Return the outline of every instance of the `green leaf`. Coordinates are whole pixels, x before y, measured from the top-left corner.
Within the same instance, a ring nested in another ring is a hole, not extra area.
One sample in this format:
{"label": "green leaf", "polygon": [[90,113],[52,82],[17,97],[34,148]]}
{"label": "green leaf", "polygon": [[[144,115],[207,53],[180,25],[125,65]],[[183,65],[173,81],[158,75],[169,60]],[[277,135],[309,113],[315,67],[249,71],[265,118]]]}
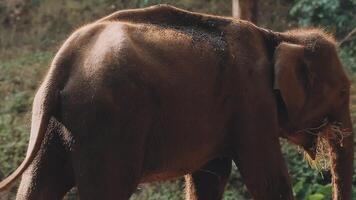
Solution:
{"label": "green leaf", "polygon": [[308,200],[325,200],[325,196],[323,194],[317,193],[315,194],[313,194],[308,197]]}
{"label": "green leaf", "polygon": [[332,197],[332,185],[330,184],[326,185],[317,185],[316,190],[316,192],[324,195],[325,197],[325,199],[331,199]]}

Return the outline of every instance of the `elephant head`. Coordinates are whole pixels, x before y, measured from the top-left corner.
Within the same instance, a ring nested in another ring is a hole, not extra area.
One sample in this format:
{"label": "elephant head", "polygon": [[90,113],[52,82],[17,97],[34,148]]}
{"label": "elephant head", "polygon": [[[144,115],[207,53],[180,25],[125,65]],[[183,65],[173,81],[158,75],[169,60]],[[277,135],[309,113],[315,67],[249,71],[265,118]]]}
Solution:
{"label": "elephant head", "polygon": [[334,192],[333,193],[334,199],[351,199],[351,193],[353,166],[353,137],[349,106],[350,86],[350,82],[346,74],[338,57],[336,49],[336,43],[333,38],[319,30],[299,30],[276,34],[279,40],[276,46],[274,54],[274,87],[278,92],[280,120],[280,125],[284,131],[292,141],[303,146],[314,160],[315,158],[315,149],[319,148],[320,142],[325,140],[329,151]]}

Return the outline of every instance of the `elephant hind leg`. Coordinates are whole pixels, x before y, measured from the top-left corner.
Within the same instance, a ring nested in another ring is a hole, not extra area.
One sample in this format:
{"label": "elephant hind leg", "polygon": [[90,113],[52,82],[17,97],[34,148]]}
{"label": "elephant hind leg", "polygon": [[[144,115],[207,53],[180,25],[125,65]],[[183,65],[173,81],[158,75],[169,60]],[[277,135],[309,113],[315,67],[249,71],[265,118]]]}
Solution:
{"label": "elephant hind leg", "polygon": [[105,199],[106,200],[128,200],[136,188],[139,182],[140,174],[138,162],[135,161],[136,157],[123,157],[124,152],[112,149],[108,150],[100,150],[96,149],[91,155],[86,154],[89,150],[83,147],[80,151],[73,153],[74,163],[74,168],[79,195],[80,199],[91,200]]}
{"label": "elephant hind leg", "polygon": [[62,144],[59,132],[61,128],[59,124],[52,119],[50,125],[47,131],[45,139],[42,144],[41,148],[31,166],[23,173],[21,181],[17,194],[17,200],[61,200],[65,195],[74,185],[74,177],[71,163],[67,153]]}
{"label": "elephant hind leg", "polygon": [[231,171],[232,161],[230,158],[218,158],[211,161],[204,165],[201,169],[197,171],[192,174],[185,176],[186,184],[186,200],[218,200],[222,199],[223,193],[229,177]]}
{"label": "elephant hind leg", "polygon": [[122,128],[119,123],[116,127],[103,126],[99,126],[88,128],[86,132],[86,137],[82,138],[78,137],[74,146],[72,153],[74,171],[80,199],[91,200],[105,199],[106,200],[125,200],[129,199],[139,183],[142,171],[142,165],[144,157],[145,140],[141,136],[147,134],[143,131],[148,127],[142,126],[135,128],[126,127],[127,129]]}

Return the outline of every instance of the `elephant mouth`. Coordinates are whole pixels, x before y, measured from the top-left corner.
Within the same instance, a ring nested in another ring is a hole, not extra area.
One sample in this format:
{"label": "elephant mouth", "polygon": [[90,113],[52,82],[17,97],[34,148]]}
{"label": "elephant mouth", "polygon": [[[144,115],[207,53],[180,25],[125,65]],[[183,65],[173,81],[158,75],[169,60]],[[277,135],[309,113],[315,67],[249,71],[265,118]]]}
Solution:
{"label": "elephant mouth", "polygon": [[344,127],[342,123],[334,121],[335,122],[330,122],[326,117],[319,126],[310,128],[306,128],[298,131],[296,133],[310,134],[316,136],[314,141],[312,141],[312,145],[305,149],[304,156],[312,168],[319,170],[329,170],[331,165],[329,156],[331,152],[331,147],[330,149],[329,141],[334,141],[342,147],[344,138],[350,136],[352,131],[342,127]]}

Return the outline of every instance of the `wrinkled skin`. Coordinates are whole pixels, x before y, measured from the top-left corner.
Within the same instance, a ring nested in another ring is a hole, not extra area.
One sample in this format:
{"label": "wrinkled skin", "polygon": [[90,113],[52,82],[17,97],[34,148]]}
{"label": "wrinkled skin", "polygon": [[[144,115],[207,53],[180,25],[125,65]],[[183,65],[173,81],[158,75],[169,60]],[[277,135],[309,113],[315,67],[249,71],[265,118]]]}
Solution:
{"label": "wrinkled skin", "polygon": [[0,191],[9,187],[13,181],[24,172],[17,196],[17,200],[34,199],[38,200],[59,199],[73,186],[77,186],[80,199],[128,199],[139,183],[165,180],[186,175],[188,199],[220,199],[229,175],[232,161],[237,165],[247,187],[254,199],[283,200],[293,199],[290,179],[280,150],[279,137],[284,137],[301,146],[313,157],[316,138],[300,130],[318,126],[326,117],[329,122],[342,122],[342,130],[348,130],[348,136],[341,141],[334,138],[330,139],[334,199],[351,200],[351,186],[353,150],[349,104],[349,82],[337,56],[333,39],[318,30],[298,30],[282,33],[278,33],[259,28],[245,21],[193,13],[167,6],[157,6],[144,9],[120,11],[77,30],[63,45],[54,59],[50,69],[34,100],[30,143],[25,161],[12,175],[0,184]]}

